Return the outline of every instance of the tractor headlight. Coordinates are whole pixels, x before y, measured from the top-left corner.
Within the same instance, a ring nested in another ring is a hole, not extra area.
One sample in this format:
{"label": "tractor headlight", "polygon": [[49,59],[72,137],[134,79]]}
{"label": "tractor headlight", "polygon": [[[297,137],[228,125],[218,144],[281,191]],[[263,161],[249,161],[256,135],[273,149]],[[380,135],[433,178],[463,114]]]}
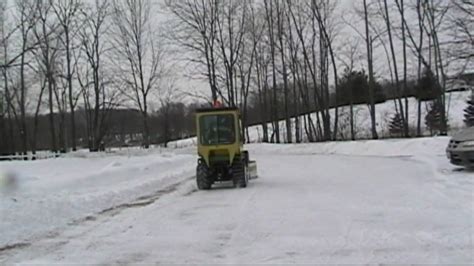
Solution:
{"label": "tractor headlight", "polygon": [[462,142],[462,146],[465,147],[469,148],[474,147],[474,141],[464,141],[466,142]]}

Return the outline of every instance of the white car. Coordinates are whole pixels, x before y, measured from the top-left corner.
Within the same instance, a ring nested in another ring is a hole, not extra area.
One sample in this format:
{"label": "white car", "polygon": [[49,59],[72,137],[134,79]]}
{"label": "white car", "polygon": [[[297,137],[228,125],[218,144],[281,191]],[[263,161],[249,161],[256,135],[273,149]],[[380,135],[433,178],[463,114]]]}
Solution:
{"label": "white car", "polygon": [[474,168],[474,127],[469,127],[469,128],[462,130],[453,136],[450,141],[446,150],[447,156],[451,163],[455,165],[462,166],[469,168]]}

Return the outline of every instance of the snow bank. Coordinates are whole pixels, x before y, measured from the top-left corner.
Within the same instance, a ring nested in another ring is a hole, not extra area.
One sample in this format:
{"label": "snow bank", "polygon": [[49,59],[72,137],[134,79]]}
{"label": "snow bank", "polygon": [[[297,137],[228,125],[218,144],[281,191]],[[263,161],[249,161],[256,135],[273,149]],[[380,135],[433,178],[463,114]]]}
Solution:
{"label": "snow bank", "polygon": [[291,144],[252,144],[248,145],[249,149],[254,153],[266,153],[270,152],[277,153],[300,154],[334,154],[345,155],[368,156],[419,156],[424,155],[437,156],[444,155],[446,147],[449,141],[449,137],[437,137],[435,138],[398,139],[375,140],[359,141],[350,141],[315,143]]}
{"label": "snow bank", "polygon": [[1,213],[0,228],[0,247],[10,244],[26,241],[65,226],[70,223],[109,208],[132,201],[140,197],[151,195],[163,189],[186,180],[194,174],[195,156],[188,154],[180,154],[160,149],[152,149],[147,151],[139,150],[129,150],[123,153],[72,153],[63,158],[24,162],[20,161],[0,163],[0,171],[7,171],[16,173],[17,185],[7,190],[0,191],[0,209]]}
{"label": "snow bank", "polygon": [[191,138],[189,138],[175,141],[169,142],[168,145],[171,148],[181,148],[192,147],[197,145],[197,138],[195,137]]}

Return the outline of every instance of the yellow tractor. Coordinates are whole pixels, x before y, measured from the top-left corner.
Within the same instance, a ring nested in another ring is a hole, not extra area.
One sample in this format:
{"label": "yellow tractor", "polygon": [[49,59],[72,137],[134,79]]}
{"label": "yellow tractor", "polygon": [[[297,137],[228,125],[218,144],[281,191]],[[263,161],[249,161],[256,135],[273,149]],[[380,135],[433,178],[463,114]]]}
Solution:
{"label": "yellow tractor", "polygon": [[198,143],[197,148],[199,156],[196,173],[197,185],[199,189],[204,190],[210,189],[214,183],[219,182],[232,181],[235,187],[247,187],[248,181],[257,177],[256,161],[250,161],[248,151],[243,149],[242,128],[239,109],[232,107],[220,107],[214,108],[197,109],[196,113],[197,137]]}

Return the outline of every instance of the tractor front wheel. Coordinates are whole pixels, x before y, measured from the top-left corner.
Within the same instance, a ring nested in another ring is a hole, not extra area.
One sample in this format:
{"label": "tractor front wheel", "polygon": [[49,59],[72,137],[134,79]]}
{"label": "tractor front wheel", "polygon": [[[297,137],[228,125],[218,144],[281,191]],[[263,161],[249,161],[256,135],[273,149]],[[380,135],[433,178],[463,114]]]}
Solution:
{"label": "tractor front wheel", "polygon": [[211,188],[212,184],[211,180],[210,179],[210,173],[209,169],[206,164],[206,163],[201,160],[199,160],[196,172],[197,186],[199,190],[207,190]]}

